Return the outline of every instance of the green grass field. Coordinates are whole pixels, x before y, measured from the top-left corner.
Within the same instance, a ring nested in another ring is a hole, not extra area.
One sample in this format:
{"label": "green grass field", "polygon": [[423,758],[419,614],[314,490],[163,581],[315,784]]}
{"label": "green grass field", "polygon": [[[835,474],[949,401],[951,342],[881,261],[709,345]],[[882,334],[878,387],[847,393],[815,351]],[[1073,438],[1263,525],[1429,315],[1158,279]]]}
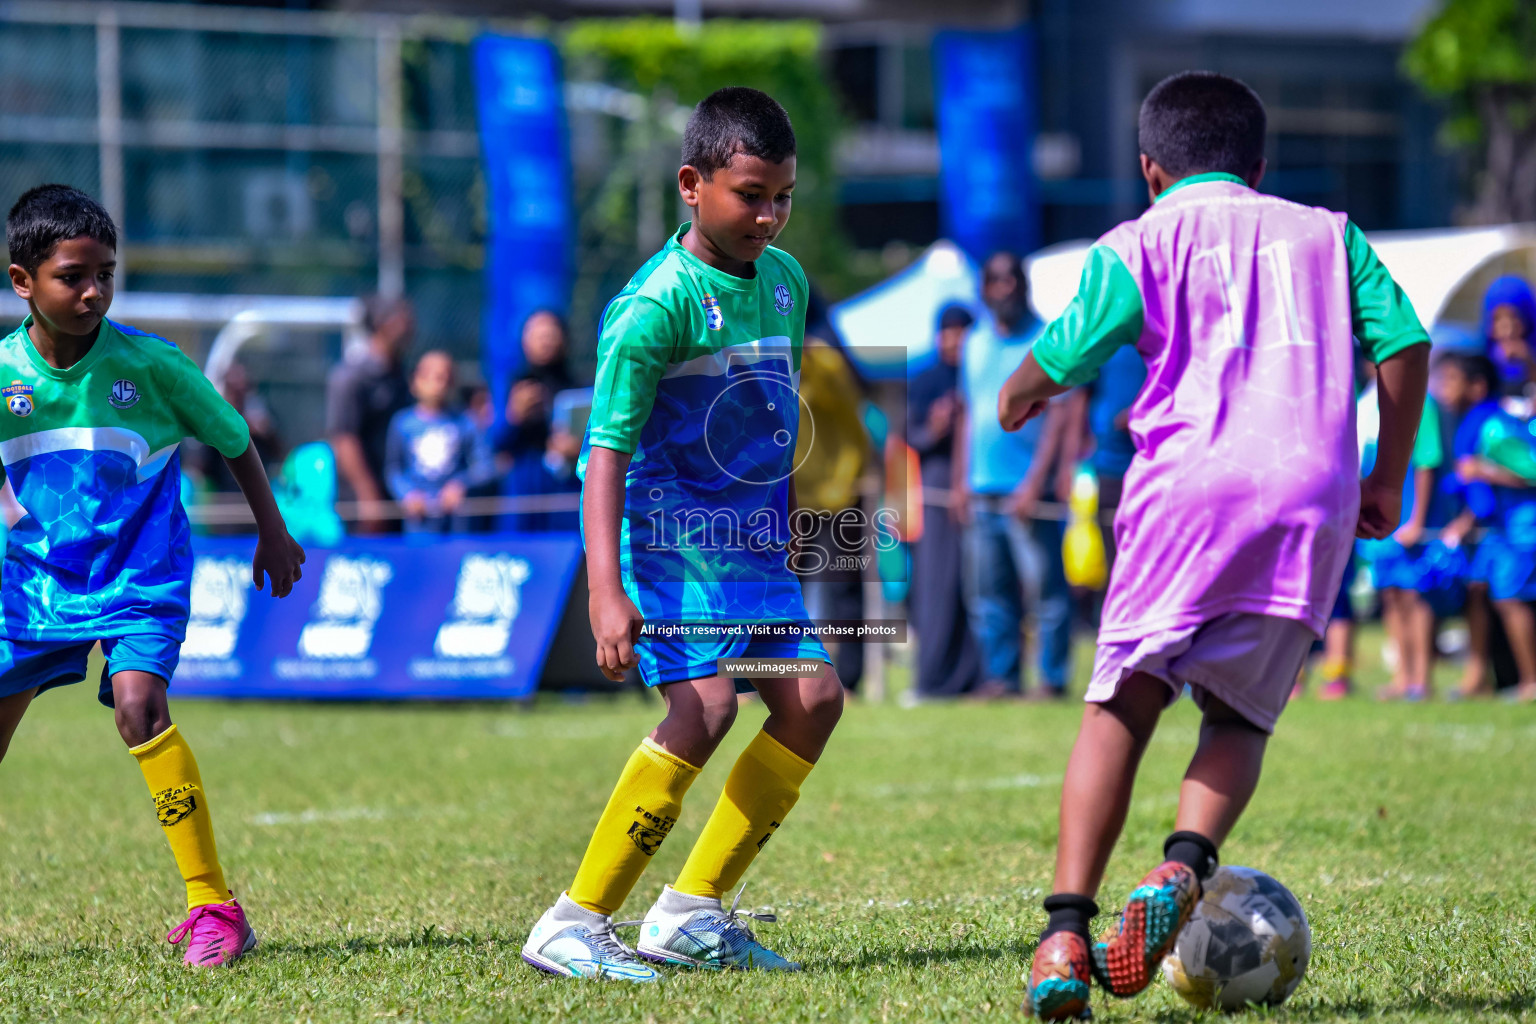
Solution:
{"label": "green grass field", "polygon": [[[1074,707],[854,705],[786,828],[749,875],[746,905],[775,907],[782,922],[762,927],[766,941],[808,965],[800,976],[678,975],[651,989],[545,978],[520,962],[520,945],[533,919],[569,880],[617,770],[661,707],[634,697],[577,704],[551,700],[526,711],[494,707],[302,706],[184,702],[172,708],[200,758],[226,867],[263,940],[255,953],[230,971],[185,970],[162,935],[180,920],[180,887],[141,778],[92,691],[80,686],[38,700],[0,773],[0,1019],[306,1020],[843,1021],[1015,1019],[1050,874],[1059,780],[1079,711]],[[1390,706],[1357,700],[1331,706],[1303,701],[1282,720],[1259,795],[1225,851],[1227,861],[1266,869],[1296,890],[1312,920],[1315,945],[1310,975],[1287,1007],[1254,1016],[1290,1020],[1528,1020],[1536,1018],[1536,709],[1498,704]],[[1107,907],[1154,862],[1173,818],[1176,782],[1194,741],[1197,716],[1186,701],[1170,712],[1151,749],[1104,900]],[[763,716],[751,707],[693,792],[681,823],[624,911],[637,917],[680,865],[736,754]],[[1160,982],[1136,1001],[1095,1001],[1099,1020],[1187,1021],[1198,1017]]]}

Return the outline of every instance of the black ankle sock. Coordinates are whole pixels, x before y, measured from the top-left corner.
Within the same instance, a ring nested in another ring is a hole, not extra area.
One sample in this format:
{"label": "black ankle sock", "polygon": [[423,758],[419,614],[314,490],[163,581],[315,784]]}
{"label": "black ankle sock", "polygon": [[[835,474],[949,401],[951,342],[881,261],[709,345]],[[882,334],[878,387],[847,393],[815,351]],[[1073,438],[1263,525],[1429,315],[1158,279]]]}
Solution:
{"label": "black ankle sock", "polygon": [[1099,907],[1091,898],[1075,894],[1063,893],[1050,895],[1043,901],[1043,907],[1048,913],[1048,922],[1041,936],[1042,940],[1057,932],[1068,931],[1089,937],[1089,921],[1099,913]]}
{"label": "black ankle sock", "polygon": [[1198,833],[1189,831],[1181,831],[1171,834],[1165,842],[1164,851],[1166,859],[1188,865],[1202,882],[1208,878],[1219,862],[1216,846],[1206,837]]}

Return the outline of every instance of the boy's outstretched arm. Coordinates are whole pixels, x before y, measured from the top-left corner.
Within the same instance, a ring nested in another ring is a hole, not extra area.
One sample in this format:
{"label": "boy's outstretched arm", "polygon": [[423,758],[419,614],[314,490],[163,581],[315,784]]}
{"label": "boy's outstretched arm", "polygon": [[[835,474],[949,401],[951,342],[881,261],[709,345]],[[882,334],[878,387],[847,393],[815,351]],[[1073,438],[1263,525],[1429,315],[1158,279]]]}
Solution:
{"label": "boy's outstretched arm", "polygon": [[1378,364],[1378,401],[1380,412],[1380,432],[1375,465],[1368,477],[1361,482],[1361,504],[1356,536],[1371,539],[1384,539],[1395,531],[1401,516],[1402,492],[1423,410],[1428,381],[1430,346],[1420,342],[1398,351]]}
{"label": "boy's outstretched arm", "polygon": [[997,415],[1004,429],[1015,430],[1044,411],[1049,400],[1091,380],[1103,364],[1123,345],[1135,344],[1143,329],[1144,311],[1138,285],[1118,256],[1109,246],[1094,245],[1087,254],[1077,293],[1061,316],[1049,324],[1000,391]]}
{"label": "boy's outstretched arm", "polygon": [[258,538],[252,564],[252,579],[258,590],[263,588],[263,575],[271,580],[271,595],[279,598],[286,597],[301,577],[305,554],[301,546],[293,540],[278,509],[264,468],[256,451],[256,446],[251,442],[240,456],[224,458],[253,512],[258,530]]}
{"label": "boy's outstretched arm", "polygon": [[589,450],[582,492],[582,519],[587,561],[590,623],[597,646],[597,664],[607,678],[615,682],[623,681],[624,673],[638,662],[633,645],[638,639],[644,617],[623,588],[619,565],[620,528],[625,504],[625,480],[631,454],[593,445]]}
{"label": "boy's outstretched arm", "polygon": [[1058,384],[1045,373],[1031,352],[1005,382],[999,394],[998,411],[999,420],[1004,429],[1011,431],[1019,429],[1023,424],[1044,412],[1050,399],[1070,391],[1069,387]]}

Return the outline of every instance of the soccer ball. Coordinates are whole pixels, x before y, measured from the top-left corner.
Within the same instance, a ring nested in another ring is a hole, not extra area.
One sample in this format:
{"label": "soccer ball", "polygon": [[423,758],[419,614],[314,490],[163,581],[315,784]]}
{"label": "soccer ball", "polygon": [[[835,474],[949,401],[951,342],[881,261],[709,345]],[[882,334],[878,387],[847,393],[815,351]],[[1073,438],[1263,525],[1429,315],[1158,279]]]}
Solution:
{"label": "soccer ball", "polygon": [[1220,867],[1204,884],[1202,897],[1163,964],[1164,977],[1181,997],[1198,1008],[1240,1009],[1250,1003],[1278,1005],[1291,994],[1305,975],[1311,952],[1311,933],[1305,914],[1296,896],[1269,875],[1247,867]]}

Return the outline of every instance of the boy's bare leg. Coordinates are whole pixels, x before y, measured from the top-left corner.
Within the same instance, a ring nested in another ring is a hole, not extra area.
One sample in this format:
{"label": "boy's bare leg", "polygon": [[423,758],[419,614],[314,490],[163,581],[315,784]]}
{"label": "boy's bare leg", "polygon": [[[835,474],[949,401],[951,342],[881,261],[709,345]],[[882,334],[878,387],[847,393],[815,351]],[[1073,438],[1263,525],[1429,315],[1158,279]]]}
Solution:
{"label": "boy's bare leg", "polygon": [[1354,623],[1348,619],[1333,619],[1326,627],[1323,652],[1325,663],[1347,666],[1351,665],[1353,660],[1353,641]]}
{"label": "boy's bare leg", "polygon": [[1518,696],[1524,700],[1536,700],[1536,616],[1529,605],[1518,599],[1508,599],[1495,602],[1507,635],[1517,668],[1519,680]]}
{"label": "boy's bare leg", "polygon": [[10,741],[20,721],[37,691],[35,687],[0,699],[0,761],[4,758]]}
{"label": "boy's bare leg", "polygon": [[703,767],[733,725],[738,706],[734,680],[719,675],[675,683],[659,686],[667,708],[667,715],[650,734],[650,739],[669,753],[697,768]]}
{"label": "boy's bare leg", "polygon": [[1268,736],[1224,703],[1210,697],[1206,703],[1198,745],[1181,787],[1175,831],[1200,833],[1219,848],[1242,813],[1257,786]]}
{"label": "boy's bare leg", "polygon": [[770,713],[763,730],[797,756],[814,764],[820,757],[842,713],[846,691],[832,665],[825,665],[821,676],[784,680],[761,681],[758,692]]}
{"label": "boy's bare leg", "polygon": [[1492,690],[1489,668],[1489,611],[1486,585],[1468,585],[1464,611],[1468,629],[1468,643],[1466,659],[1459,688],[1460,695],[1466,697],[1490,694]]}
{"label": "boy's bare leg", "polygon": [[1124,825],[1138,766],[1170,692],[1167,683],[1144,673],[1133,673],[1109,702],[1088,704],[1066,769],[1060,812],[1060,830],[1053,891],[1093,898],[1098,892],[1107,863]]}
{"label": "boy's bare leg", "polygon": [[1402,592],[1396,588],[1384,588],[1380,593],[1384,632],[1396,655],[1396,661],[1389,685],[1380,691],[1379,696],[1385,699],[1395,699],[1403,696],[1410,681],[1406,671],[1407,659],[1404,652],[1401,607]]}
{"label": "boy's bare leg", "polygon": [[1423,687],[1426,696],[1432,694],[1432,671],[1433,667],[1435,614],[1429,603],[1420,593],[1404,590],[1401,594],[1400,617],[1403,637],[1400,643],[1406,659],[1409,685]]}

